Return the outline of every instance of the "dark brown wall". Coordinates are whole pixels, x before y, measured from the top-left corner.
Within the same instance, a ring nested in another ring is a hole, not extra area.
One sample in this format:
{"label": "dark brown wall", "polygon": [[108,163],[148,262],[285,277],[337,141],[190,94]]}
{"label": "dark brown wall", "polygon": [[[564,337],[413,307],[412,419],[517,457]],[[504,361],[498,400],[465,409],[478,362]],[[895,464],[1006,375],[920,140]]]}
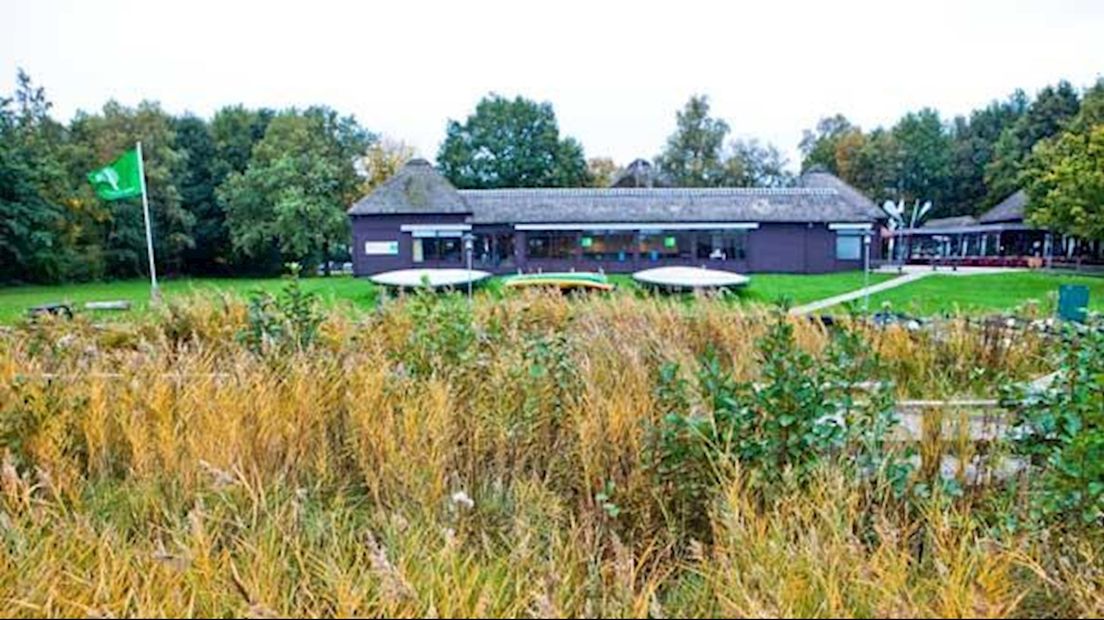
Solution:
{"label": "dark brown wall", "polygon": [[[835,258],[835,233],[825,224],[764,223],[757,229],[749,232],[746,260],[710,261],[683,259],[651,261],[646,256],[636,255],[625,261],[567,260],[525,259],[526,242],[525,231],[515,232],[515,260],[512,266],[488,269],[500,273],[542,271],[582,271],[631,272],[651,267],[677,265],[704,266],[740,272],[822,273],[863,268],[863,261],[840,261]],[[412,261],[412,236],[399,230],[402,224],[464,223],[465,215],[359,216],[352,218],[353,254],[354,271],[358,275],[368,275],[384,271],[417,267],[463,267],[461,262],[444,265],[430,260],[416,265]],[[388,241],[399,240],[399,256],[366,256],[363,251],[364,241]],[[880,258],[880,244],[875,239],[871,246],[871,260]],[[483,227],[477,226],[472,228],[478,232],[509,230],[503,226]],[[484,270],[489,267],[476,265]]]}

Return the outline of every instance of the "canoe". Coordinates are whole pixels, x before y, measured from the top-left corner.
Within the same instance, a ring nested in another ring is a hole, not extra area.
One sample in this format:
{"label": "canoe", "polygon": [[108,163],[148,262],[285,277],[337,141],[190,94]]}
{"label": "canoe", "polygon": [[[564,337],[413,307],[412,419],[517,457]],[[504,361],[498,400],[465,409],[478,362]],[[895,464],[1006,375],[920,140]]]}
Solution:
{"label": "canoe", "polygon": [[477,282],[490,277],[490,273],[478,270],[456,269],[430,269],[408,269],[385,272],[373,275],[369,278],[373,283],[394,287],[412,288],[427,286],[431,288],[450,287],[455,287]]}
{"label": "canoe", "polygon": [[554,273],[525,274],[510,277],[505,280],[504,286],[514,288],[537,287],[554,287],[562,289],[583,289],[608,291],[614,289],[613,285],[604,274],[589,272],[560,272]]}
{"label": "canoe", "polygon": [[689,288],[693,289],[731,287],[745,286],[749,281],[748,277],[737,273],[704,268],[681,266],[671,266],[644,270],[634,273],[632,277],[639,282],[650,285],[677,288]]}

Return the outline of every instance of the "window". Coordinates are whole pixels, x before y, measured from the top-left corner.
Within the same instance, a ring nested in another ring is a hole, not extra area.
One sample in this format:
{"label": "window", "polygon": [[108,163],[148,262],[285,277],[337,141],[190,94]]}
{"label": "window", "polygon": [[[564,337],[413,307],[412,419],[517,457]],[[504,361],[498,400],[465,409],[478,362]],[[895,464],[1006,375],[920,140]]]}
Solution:
{"label": "window", "polygon": [[[418,236],[413,239],[412,250],[412,261],[416,263],[428,261],[461,262],[463,243],[458,233],[446,236]],[[442,235],[447,233],[436,233]]]}
{"label": "window", "polygon": [[863,231],[851,231],[839,230],[836,235],[836,260],[862,260],[862,247]]}
{"label": "window", "polygon": [[641,234],[639,246],[642,260],[656,261],[662,258],[694,258],[692,236],[689,232],[679,231],[645,230]]}
{"label": "window", "polygon": [[592,260],[609,260],[623,262],[631,259],[633,254],[633,247],[635,243],[635,234],[630,232],[584,232],[580,238],[580,245],[583,257]]}
{"label": "window", "polygon": [[527,254],[528,258],[547,259],[572,259],[577,237],[575,233],[549,232],[535,233],[531,232],[527,234]]}
{"label": "window", "polygon": [[514,236],[510,233],[499,234],[483,233],[476,233],[473,248],[473,260],[477,265],[495,267],[504,264],[508,265],[512,264],[514,255]]}
{"label": "window", "polygon": [[738,230],[724,231],[702,231],[697,234],[697,258],[712,260],[742,260],[746,259],[747,231]]}

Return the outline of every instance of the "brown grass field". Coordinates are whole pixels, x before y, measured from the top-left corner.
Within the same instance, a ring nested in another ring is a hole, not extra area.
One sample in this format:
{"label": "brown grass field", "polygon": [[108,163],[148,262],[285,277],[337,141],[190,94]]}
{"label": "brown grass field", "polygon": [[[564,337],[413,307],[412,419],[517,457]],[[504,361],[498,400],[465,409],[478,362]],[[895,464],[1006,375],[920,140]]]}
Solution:
{"label": "brown grass field", "polygon": [[[268,341],[255,353],[238,338],[250,325],[247,305],[236,297],[180,299],[132,323],[93,324],[83,319],[20,325],[0,331],[0,611],[12,616],[493,616],[497,617],[838,616],[1104,616],[1104,539],[1098,529],[1003,528],[1004,518],[1023,512],[1023,479],[907,499],[828,464],[803,483],[781,484],[765,495],[737,466],[721,470],[697,528],[676,520],[647,460],[649,431],[661,420],[656,377],[664,362],[678,362],[692,385],[702,352],[713,349],[731,377],[751,381],[761,376],[755,342],[775,319],[769,311],[704,300],[691,304],[623,296],[572,300],[536,293],[502,300],[453,300],[399,299],[369,313],[326,311],[313,345],[287,348]],[[1041,336],[1006,334],[952,319],[937,333],[861,327],[870,352],[880,355],[900,397],[993,396],[1000,384],[1044,375],[1052,364]],[[829,337],[825,326],[791,318],[797,347],[819,356]],[[950,443],[920,447],[922,455],[974,448]]]}

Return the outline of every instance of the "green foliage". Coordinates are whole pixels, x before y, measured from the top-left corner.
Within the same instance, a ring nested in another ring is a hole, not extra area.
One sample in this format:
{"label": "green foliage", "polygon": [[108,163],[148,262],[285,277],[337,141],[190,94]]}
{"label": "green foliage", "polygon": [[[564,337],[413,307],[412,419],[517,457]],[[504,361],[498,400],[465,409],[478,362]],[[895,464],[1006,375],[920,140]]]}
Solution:
{"label": "green foliage", "polygon": [[225,205],[230,238],[235,250],[249,257],[268,259],[274,246],[284,259],[302,261],[308,265],[330,260],[333,246],[346,243],[348,236],[348,223],[344,208],[357,197],[359,181],[353,165],[354,158],[363,152],[371,138],[352,118],[340,118],[330,109],[312,108],[302,112],[292,110],[279,114],[268,125],[264,137],[255,147],[249,164],[244,173],[231,173],[219,190],[219,196]]}
{"label": "green foliage", "polygon": [[722,150],[730,128],[724,120],[711,117],[708,96],[696,95],[691,97],[683,109],[677,112],[677,129],[668,139],[663,153],[656,158],[656,163],[679,187],[703,187],[724,185],[726,175]]}
{"label": "green foliage", "polygon": [[1029,218],[1038,226],[1087,239],[1104,239],[1104,124],[1100,124],[1083,133],[1066,132],[1052,142],[1047,142],[1037,148],[1025,176],[1029,198]]}
{"label": "green foliage", "polygon": [[290,273],[288,282],[277,296],[261,290],[253,291],[249,300],[247,325],[238,335],[238,339],[256,353],[301,351],[313,345],[323,319],[316,294],[302,289],[300,279],[300,265],[291,262],[288,266]]}
{"label": "green foliage", "polygon": [[802,171],[822,167],[863,191],[877,202],[887,199],[911,201],[918,199],[934,201],[931,217],[978,214],[1022,187],[1022,175],[1035,146],[1075,123],[1074,117],[1084,107],[1083,116],[1104,116],[1104,94],[1098,100],[1089,96],[1104,87],[1099,85],[1087,91],[1083,103],[1073,85],[1063,81],[1043,89],[1032,101],[1019,89],[1008,97],[945,124],[930,107],[907,113],[892,128],[878,128],[865,133],[839,114],[820,120],[814,130],[805,131],[800,147],[803,155]]}
{"label": "green foliage", "polygon": [[[170,272],[182,271],[186,252],[194,247],[194,215],[184,208],[176,181],[180,178],[185,155],[177,148],[172,119],[156,102],[143,101],[136,107],[128,107],[110,100],[98,114],[79,112],[70,126],[75,170],[92,170],[113,159],[139,141],[143,143],[144,164],[154,236],[154,252],[163,271]],[[104,250],[107,270],[117,276],[146,275],[146,247],[141,198],[109,203],[91,197],[89,206],[106,224]]]}
{"label": "green foliage", "polygon": [[479,102],[474,113],[463,123],[449,120],[446,137],[437,155],[437,163],[445,177],[457,187],[463,189],[528,187],[579,187],[588,185],[589,173],[581,145],[571,137],[561,138],[555,114],[550,103],[538,103],[519,96],[512,100],[492,93]]}
{"label": "green foliage", "polygon": [[476,339],[471,306],[464,297],[456,293],[438,294],[428,287],[418,288],[406,308],[413,324],[409,336],[409,346],[405,347],[402,361],[414,376],[424,376],[436,373],[444,375],[461,367],[472,356]]}
{"label": "green foliage", "polygon": [[804,130],[799,146],[803,159],[801,163],[802,172],[806,172],[818,166],[836,175],[841,175],[841,168],[837,151],[839,145],[845,136],[858,132],[861,136],[861,129],[854,125],[842,114],[837,114],[833,116],[822,118],[817,124],[814,130]]}
{"label": "green foliage", "polygon": [[993,160],[985,167],[985,181],[989,191],[988,204],[993,205],[1021,188],[1021,173],[1028,157],[1037,143],[1058,134],[1064,126],[1079,111],[1079,95],[1069,82],[1063,81],[1056,86],[1048,86],[1042,90],[1015,123],[1004,130],[995,145]]}
{"label": "green foliage", "polygon": [[77,260],[67,242],[68,232],[66,213],[57,200],[65,195],[66,179],[59,146],[62,127],[49,118],[50,105],[42,88],[36,88],[27,74],[21,71],[18,75],[18,88],[13,98],[0,97],[0,282],[27,281],[57,281]]}
{"label": "green foliage", "polygon": [[822,360],[801,349],[794,343],[793,327],[781,313],[757,344],[761,376],[754,382],[736,382],[712,352],[702,358],[697,378],[704,410],[693,413],[685,379],[679,378],[677,365],[662,366],[655,398],[664,418],[652,435],[650,454],[656,476],[673,499],[666,512],[691,527],[708,512],[707,502],[724,474],[737,469],[745,474],[751,487],[768,499],[790,483],[805,484],[821,466],[830,463],[842,465],[858,478],[884,480],[903,493],[910,470],[889,448],[888,438],[896,423],[892,395],[880,360],[868,350],[859,334],[844,328],[834,333]]}
{"label": "green foliage", "polygon": [[739,187],[784,187],[792,184],[793,178],[786,168],[787,159],[771,144],[762,144],[756,139],[736,140],[730,143],[728,159],[725,163],[727,184]]}
{"label": "green foliage", "polygon": [[1022,178],[1029,197],[1028,218],[1037,225],[1086,239],[1104,239],[1104,138],[1104,80],[1100,80],[1093,88],[1086,92],[1080,112],[1067,125],[1067,130],[1056,136],[1038,143],[1027,161]]}
{"label": "green foliage", "polygon": [[932,217],[948,215],[952,150],[951,138],[937,112],[929,107],[918,112],[906,114],[893,129],[893,137],[899,151],[898,166],[898,197],[910,202],[914,200],[931,200],[933,204]]}
{"label": "green foliage", "polygon": [[1066,326],[1062,333],[1058,374],[1046,389],[1036,393],[1022,387],[1006,389],[1005,396],[1014,412],[1011,435],[1014,452],[1029,459],[1034,470],[1028,478],[1034,515],[1046,522],[1075,527],[1104,525],[1104,333],[1098,320],[1086,326]]}
{"label": "green foliage", "polygon": [[948,197],[947,212],[959,214],[979,214],[988,205],[986,201],[990,192],[985,180],[985,168],[995,159],[995,144],[1004,131],[1015,123],[1025,112],[1028,106],[1027,95],[1021,90],[1017,90],[1006,100],[993,102],[985,108],[974,110],[968,118],[961,116],[955,118],[953,130],[952,163],[952,190]]}
{"label": "green foliage", "polygon": [[781,187],[792,183],[792,176],[785,168],[787,161],[772,144],[761,145],[757,139],[732,141],[726,148],[725,141],[731,127],[723,120],[711,117],[708,96],[696,95],[690,98],[683,110],[676,112],[677,128],[667,141],[666,149],[656,159],[656,165],[673,184],[680,187],[704,187],[727,186],[750,187]]}

